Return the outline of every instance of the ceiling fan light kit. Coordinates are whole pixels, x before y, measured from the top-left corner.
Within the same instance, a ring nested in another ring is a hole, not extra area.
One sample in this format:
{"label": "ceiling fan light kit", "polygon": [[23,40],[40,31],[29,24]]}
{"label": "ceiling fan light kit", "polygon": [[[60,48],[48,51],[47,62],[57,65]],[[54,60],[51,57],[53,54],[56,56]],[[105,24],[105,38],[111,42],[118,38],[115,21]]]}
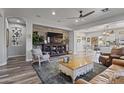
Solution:
{"label": "ceiling fan light kit", "polygon": [[109,30],[109,25],[107,25],[106,27],[105,25],[104,32],[102,34],[105,36],[109,36],[114,33],[114,30]]}

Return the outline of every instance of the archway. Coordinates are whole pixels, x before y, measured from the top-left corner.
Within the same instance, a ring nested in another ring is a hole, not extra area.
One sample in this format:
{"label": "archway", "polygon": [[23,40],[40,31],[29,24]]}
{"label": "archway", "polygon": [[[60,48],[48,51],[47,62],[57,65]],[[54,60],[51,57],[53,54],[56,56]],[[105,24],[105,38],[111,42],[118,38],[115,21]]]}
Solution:
{"label": "archway", "polygon": [[[21,60],[25,60],[26,52],[26,23],[24,19],[19,17],[7,17],[6,22],[7,25],[6,26],[7,30],[6,28],[6,36],[7,52],[7,58],[10,59],[14,59],[15,61],[15,58],[20,58],[20,61]],[[23,57],[21,58],[19,57]]]}

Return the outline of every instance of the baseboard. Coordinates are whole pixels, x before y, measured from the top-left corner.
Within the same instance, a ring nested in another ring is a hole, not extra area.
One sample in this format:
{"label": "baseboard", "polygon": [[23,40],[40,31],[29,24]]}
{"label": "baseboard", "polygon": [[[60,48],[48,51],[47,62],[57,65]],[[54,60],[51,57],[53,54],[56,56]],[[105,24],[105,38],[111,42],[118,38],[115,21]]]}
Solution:
{"label": "baseboard", "polygon": [[19,57],[24,57],[26,55],[18,55],[14,56],[8,56],[8,58]]}
{"label": "baseboard", "polygon": [[7,62],[3,63],[0,63],[0,66],[3,66],[7,64]]}
{"label": "baseboard", "polygon": [[33,60],[31,59],[26,59],[26,62],[31,62]]}

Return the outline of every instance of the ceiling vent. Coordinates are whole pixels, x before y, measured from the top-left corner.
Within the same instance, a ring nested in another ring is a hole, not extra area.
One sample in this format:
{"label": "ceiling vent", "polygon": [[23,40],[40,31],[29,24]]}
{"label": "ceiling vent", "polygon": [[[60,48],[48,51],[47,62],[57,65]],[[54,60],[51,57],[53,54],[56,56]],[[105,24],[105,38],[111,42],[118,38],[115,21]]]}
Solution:
{"label": "ceiling vent", "polygon": [[109,10],[109,8],[105,8],[100,11],[104,12],[108,12]]}

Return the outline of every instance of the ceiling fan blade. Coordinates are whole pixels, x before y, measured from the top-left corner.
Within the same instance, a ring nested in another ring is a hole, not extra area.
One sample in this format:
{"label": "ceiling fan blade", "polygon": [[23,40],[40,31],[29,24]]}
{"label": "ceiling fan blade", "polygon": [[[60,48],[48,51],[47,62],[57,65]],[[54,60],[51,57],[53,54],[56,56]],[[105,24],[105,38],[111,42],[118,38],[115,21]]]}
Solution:
{"label": "ceiling fan blade", "polygon": [[95,12],[96,11],[92,11],[86,14],[81,16],[81,17],[85,17]]}

